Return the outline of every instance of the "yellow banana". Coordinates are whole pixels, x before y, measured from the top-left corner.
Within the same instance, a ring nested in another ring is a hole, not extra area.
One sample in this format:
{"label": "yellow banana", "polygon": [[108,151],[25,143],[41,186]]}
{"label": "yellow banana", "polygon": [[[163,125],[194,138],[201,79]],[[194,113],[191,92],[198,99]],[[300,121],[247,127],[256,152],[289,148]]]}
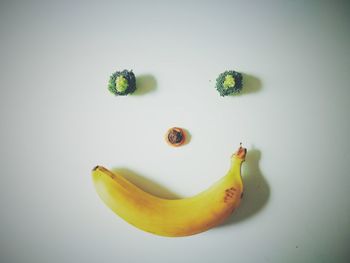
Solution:
{"label": "yellow banana", "polygon": [[243,184],[241,176],[241,164],[245,160],[246,150],[245,148],[240,147],[236,153],[231,156],[231,167],[227,174],[206,190],[192,197],[172,200],[160,198],[144,191],[130,182],[120,175],[112,172],[101,166],[96,166],[92,172],[93,181],[97,192],[106,205],[122,218],[131,224],[138,228],[151,233],[163,236],[186,236],[191,235],[205,231],[219,224],[227,218],[238,206],[241,200],[243,193]]}

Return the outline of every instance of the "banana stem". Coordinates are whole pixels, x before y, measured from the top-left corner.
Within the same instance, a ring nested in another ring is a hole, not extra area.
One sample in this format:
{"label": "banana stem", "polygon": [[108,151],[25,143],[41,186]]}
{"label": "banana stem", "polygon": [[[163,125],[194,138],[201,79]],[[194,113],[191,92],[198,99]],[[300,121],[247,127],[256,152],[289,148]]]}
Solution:
{"label": "banana stem", "polygon": [[237,158],[243,161],[245,160],[246,152],[247,154],[247,149],[242,147],[242,143],[240,143],[240,147],[239,148],[233,155],[233,157]]}

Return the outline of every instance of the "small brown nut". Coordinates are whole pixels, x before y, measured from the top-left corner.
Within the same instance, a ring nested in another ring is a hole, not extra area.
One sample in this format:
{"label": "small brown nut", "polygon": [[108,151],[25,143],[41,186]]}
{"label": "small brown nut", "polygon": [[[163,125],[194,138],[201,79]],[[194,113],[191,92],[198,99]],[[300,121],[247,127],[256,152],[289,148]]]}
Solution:
{"label": "small brown nut", "polygon": [[172,146],[176,147],[180,146],[185,142],[186,138],[186,136],[184,130],[178,127],[171,127],[167,132],[165,138],[167,143]]}

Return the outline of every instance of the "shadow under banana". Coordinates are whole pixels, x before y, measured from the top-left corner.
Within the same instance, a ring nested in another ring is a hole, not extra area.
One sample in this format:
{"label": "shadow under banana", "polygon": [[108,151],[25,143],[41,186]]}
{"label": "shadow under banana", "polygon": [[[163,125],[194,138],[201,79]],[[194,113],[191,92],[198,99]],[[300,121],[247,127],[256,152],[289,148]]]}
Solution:
{"label": "shadow under banana", "polygon": [[145,177],[140,175],[134,171],[130,169],[126,168],[115,168],[111,171],[121,175],[126,179],[138,187],[147,192],[158,197],[166,199],[178,199],[182,198],[165,187]]}

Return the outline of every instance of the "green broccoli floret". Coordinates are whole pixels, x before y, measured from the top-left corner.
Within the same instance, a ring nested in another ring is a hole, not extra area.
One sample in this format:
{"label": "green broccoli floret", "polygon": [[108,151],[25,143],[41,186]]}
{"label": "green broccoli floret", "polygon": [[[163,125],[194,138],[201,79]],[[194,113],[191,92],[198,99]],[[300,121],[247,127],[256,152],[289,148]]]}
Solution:
{"label": "green broccoli floret", "polygon": [[136,89],[136,79],[134,74],[131,69],[129,72],[128,70],[125,70],[121,71],[117,71],[111,75],[110,79],[109,80],[108,87],[109,91],[118,96],[119,95],[123,96],[126,95],[133,93]]}
{"label": "green broccoli floret", "polygon": [[226,71],[220,74],[216,80],[216,88],[220,94],[222,96],[226,96],[231,94],[235,94],[239,93],[242,89],[243,84],[242,81],[242,74],[238,72],[231,70],[230,71]]}

